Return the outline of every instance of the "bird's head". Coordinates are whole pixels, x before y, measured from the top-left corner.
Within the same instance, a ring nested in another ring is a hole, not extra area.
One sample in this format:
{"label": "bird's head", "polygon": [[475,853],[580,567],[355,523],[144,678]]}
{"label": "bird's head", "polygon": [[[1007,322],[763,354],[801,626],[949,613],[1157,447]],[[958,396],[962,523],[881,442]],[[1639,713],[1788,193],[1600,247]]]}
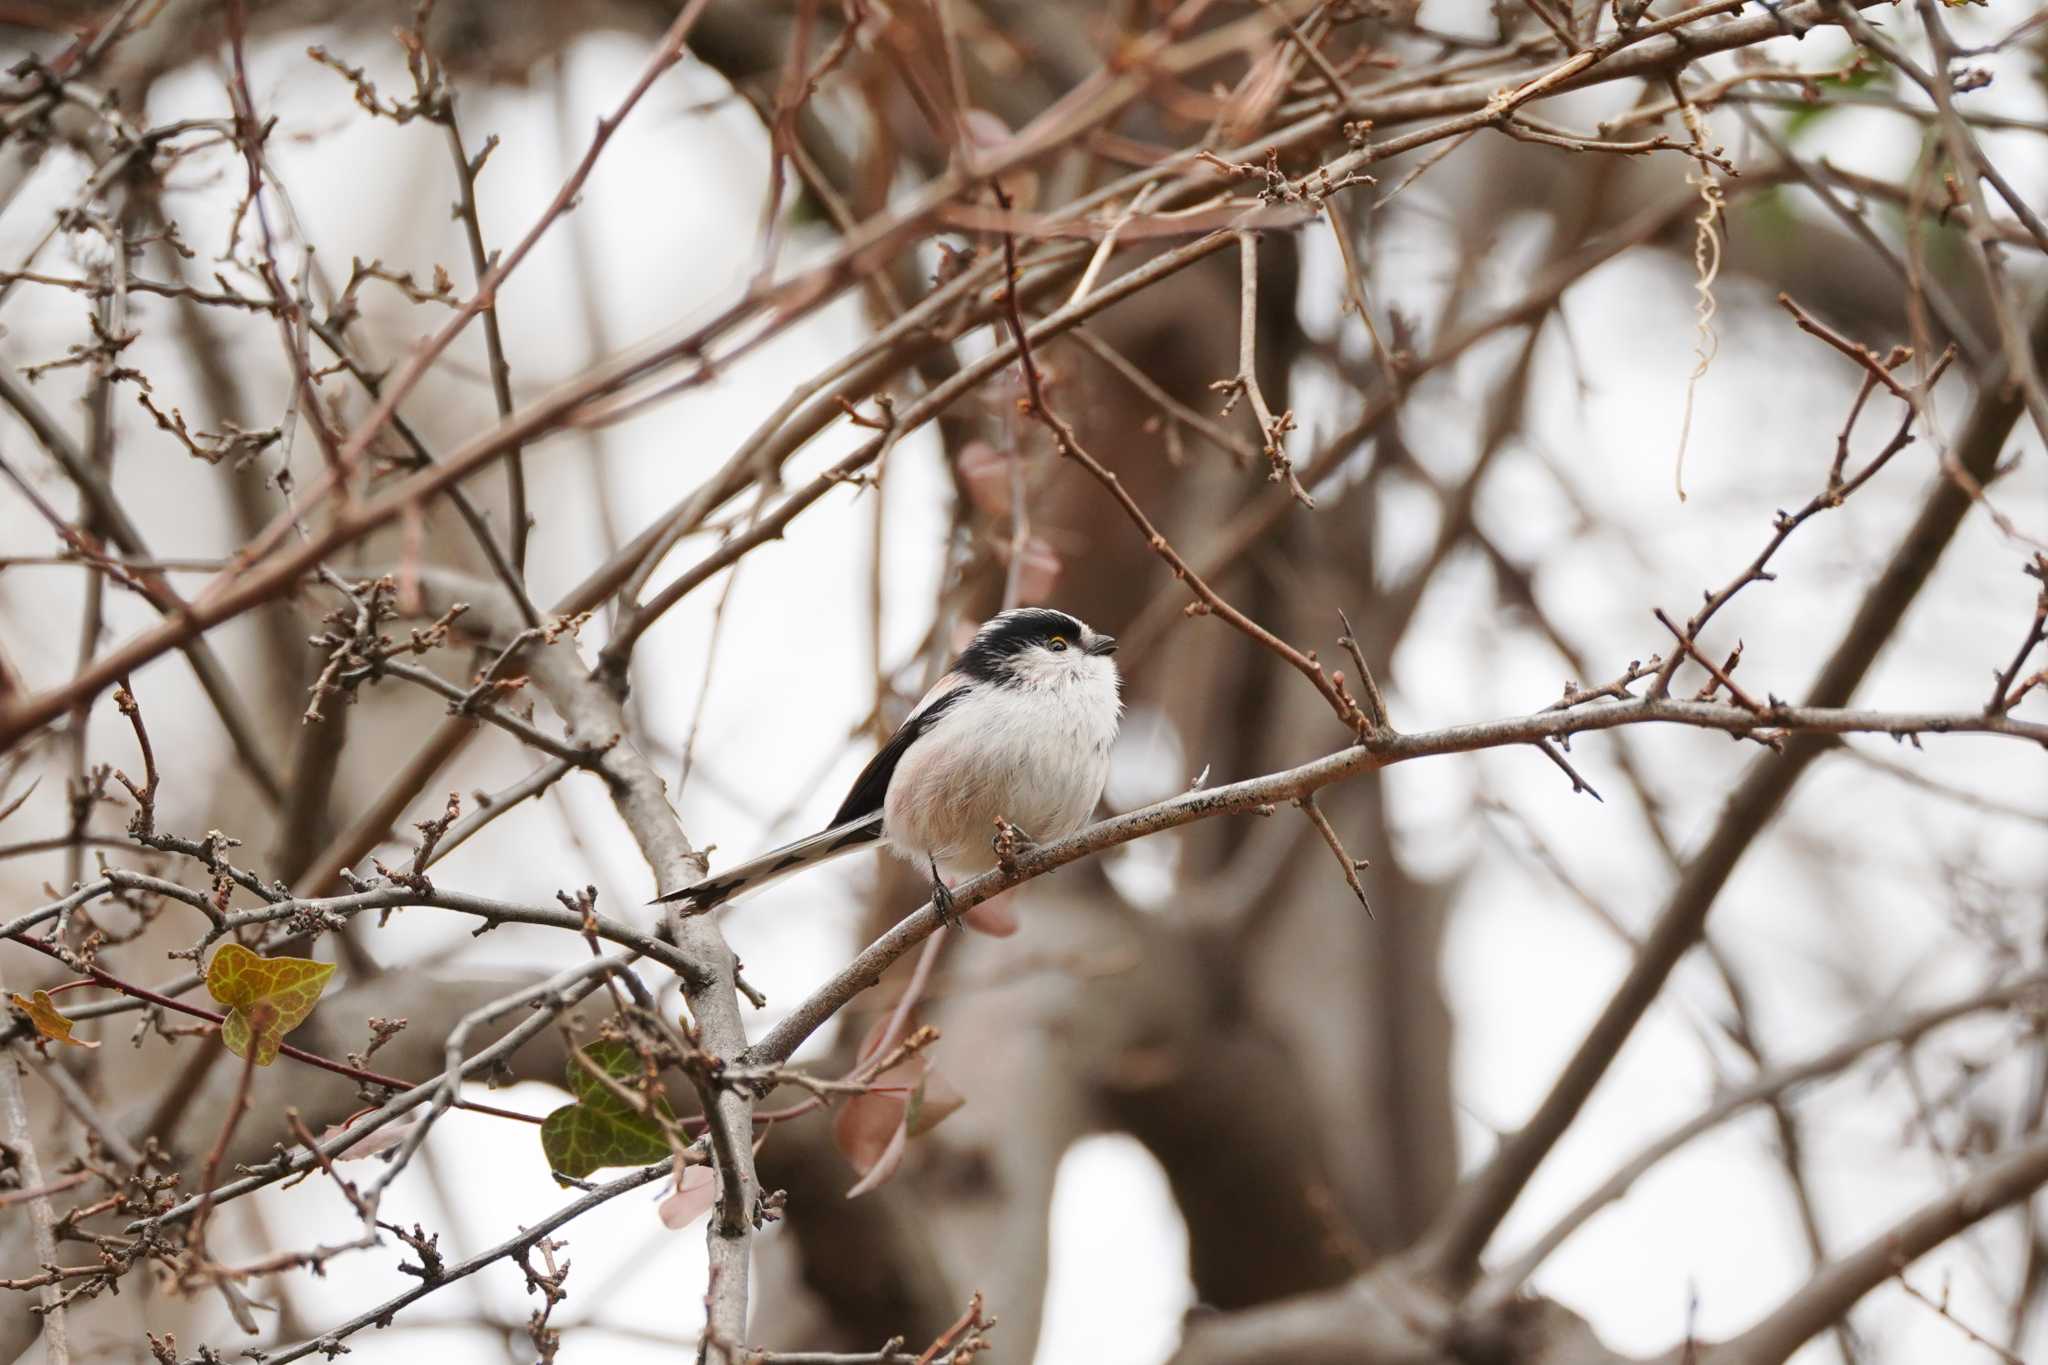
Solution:
{"label": "bird's head", "polygon": [[1090,686],[1116,691],[1119,677],[1112,657],[1117,647],[1113,636],[1096,632],[1074,616],[1049,608],[1029,607],[1005,611],[983,625],[955,664],[955,671],[978,681],[1031,688]]}

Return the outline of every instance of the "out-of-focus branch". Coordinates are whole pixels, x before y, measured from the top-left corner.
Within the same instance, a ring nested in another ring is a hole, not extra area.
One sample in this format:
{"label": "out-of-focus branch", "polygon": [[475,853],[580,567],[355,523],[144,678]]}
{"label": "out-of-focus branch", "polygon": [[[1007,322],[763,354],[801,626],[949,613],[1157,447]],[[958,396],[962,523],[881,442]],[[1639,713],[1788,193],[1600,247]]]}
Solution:
{"label": "out-of-focus branch", "polygon": [[1970,129],[1957,114],[1950,66],[1957,52],[1935,7],[1927,0],[1916,0],[1917,10],[1931,42],[1935,59],[1928,88],[1939,112],[1937,123],[1971,214],[1966,235],[1995,319],[2013,385],[2018,388],[2037,433],[2048,443],[2048,394],[2043,391],[2041,371],[2015,303],[2015,292],[2004,265],[2003,248],[1991,229],[1992,219],[1982,185],[1986,174],[1997,176],[2000,188],[2048,250],[2048,231],[2023,197],[2014,193],[1984,155]]}
{"label": "out-of-focus branch", "polygon": [[[13,409],[77,488],[94,521],[128,558],[147,561],[154,556],[101,472],[41,404],[10,366],[0,361],[0,399]],[[210,644],[193,633],[179,643],[235,747],[238,756],[267,799],[280,800],[285,786],[260,745],[257,724]],[[152,606],[174,622],[189,609],[161,571],[139,568],[136,573]],[[0,750],[10,743],[0,738]]]}
{"label": "out-of-focus branch", "polygon": [[1643,1148],[1567,1212],[1514,1261],[1489,1274],[1467,1300],[1466,1311],[1482,1318],[1503,1307],[1554,1250],[1602,1209],[1623,1196],[1642,1175],[1672,1153],[1751,1107],[1774,1100],[1805,1084],[1841,1073],[1874,1049],[1890,1046],[1910,1047],[1928,1033],[1952,1021],[1972,1014],[2011,1008],[2039,998],[2048,982],[2048,971],[2035,971],[2004,985],[1868,1029],[1804,1061],[1776,1067],[1716,1099],[1709,1107]]}
{"label": "out-of-focus branch", "polygon": [[[496,298],[497,292],[552,226],[570,209],[618,127],[660,76],[681,61],[689,33],[709,0],[688,0],[613,113],[602,119],[583,157],[529,231],[495,263],[471,296],[437,332],[411,351],[405,364],[387,385],[375,408],[349,435],[320,481],[307,491],[310,499],[325,495],[355,470],[371,443],[435,361],[476,316]],[[253,558],[262,558],[293,529],[293,517],[281,516],[249,551]]]}
{"label": "out-of-focus branch", "polygon": [[[1732,792],[1721,820],[1674,886],[1633,965],[1534,1114],[1461,1188],[1421,1253],[1433,1274],[1452,1283],[1469,1277],[1488,1241],[1541,1161],[1567,1128],[1684,953],[1698,940],[1710,910],[1730,875],[1806,770],[1828,747],[1813,734],[1788,741],[1782,756],[1759,760]],[[1917,520],[1870,591],[1809,694],[1813,707],[1844,707],[1928,577],[1974,501],[1969,492],[1945,476],[1937,480]],[[1980,394],[1955,450],[1962,467],[1980,482],[1992,476],[2004,443],[2021,410],[2019,396],[1993,381]],[[2037,354],[2048,353],[2048,307],[2034,319],[2031,342]]]}
{"label": "out-of-focus branch", "polygon": [[1828,1265],[1755,1326],[1701,1354],[1702,1365],[1780,1365],[1808,1340],[1842,1316],[1857,1300],[1893,1277],[1919,1257],[1978,1222],[2033,1194],[2048,1181],[2048,1135],[2036,1135],[2028,1142],[1987,1160],[1978,1172],[1869,1240],[1858,1250]]}
{"label": "out-of-focus branch", "polygon": [[[490,137],[473,158],[466,150],[450,95],[446,104],[444,126],[461,193],[456,212],[464,227],[472,268],[480,292],[495,260],[485,247],[476,195],[476,179],[497,140]],[[516,445],[506,453],[510,558],[513,573],[522,580],[525,572],[528,538],[531,530],[522,453]],[[509,371],[495,299],[484,306],[482,317],[494,400],[500,421],[510,418],[514,409]]]}
{"label": "out-of-focus branch", "polygon": [[331,1358],[346,1348],[339,1344],[362,1330],[388,1323],[395,1313],[421,1298],[503,1259],[517,1258],[555,1230],[611,1200],[673,1174],[666,1162],[644,1167],[592,1189],[508,1239],[473,1256],[447,1266],[436,1277],[422,1277],[421,1283],[307,1342],[282,1352],[265,1356],[272,1365],[284,1365],[316,1354]]}

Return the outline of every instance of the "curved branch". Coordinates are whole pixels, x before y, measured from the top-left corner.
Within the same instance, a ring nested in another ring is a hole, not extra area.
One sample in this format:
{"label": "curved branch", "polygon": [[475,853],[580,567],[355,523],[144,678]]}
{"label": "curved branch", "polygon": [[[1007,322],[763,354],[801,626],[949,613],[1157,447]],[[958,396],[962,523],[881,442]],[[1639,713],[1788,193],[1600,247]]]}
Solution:
{"label": "curved branch", "polygon": [[1863,1296],[1907,1267],[1911,1262],[1986,1217],[2030,1196],[2048,1180],[2048,1134],[2038,1136],[1986,1163],[1978,1173],[1864,1244],[1860,1249],[1828,1265],[1761,1322],[1703,1355],[1704,1365],[1781,1365],[1799,1346],[1838,1319]]}
{"label": "curved branch", "polygon": [[1644,1147],[1569,1211],[1510,1264],[1490,1274],[1470,1298],[1468,1311],[1482,1318],[1504,1306],[1551,1253],[1604,1207],[1625,1195],[1635,1181],[1670,1154],[1743,1111],[1776,1098],[1801,1085],[1840,1073],[1872,1049],[1892,1044],[1909,1046],[1932,1030],[1966,1015],[2012,1006],[2048,986],[2048,968],[2027,974],[2001,987],[1914,1014],[1906,1020],[1880,1025],[1850,1038],[1803,1062],[1775,1068],[1728,1093],[1697,1115]]}
{"label": "curved branch", "polygon": [[[1100,822],[1063,839],[1040,845],[1017,858],[1014,870],[997,869],[966,882],[951,892],[956,912],[963,912],[1007,889],[1089,855],[1155,833],[1221,815],[1252,812],[1307,797],[1325,787],[1372,770],[1421,758],[1527,745],[1543,740],[1637,724],[1675,724],[1745,736],[1956,733],[1973,732],[2012,735],[2048,747],[2048,724],[1973,713],[1932,714],[1783,706],[1760,715],[1739,706],[1665,699],[1585,704],[1567,709],[1408,734],[1383,734],[1294,768],[1214,788],[1198,790]],[[749,1066],[784,1061],[812,1033],[850,1000],[877,982],[890,965],[942,924],[929,903],[891,928],[789,1014],[745,1055]],[[1776,771],[1776,760],[1766,760],[1765,772]]]}

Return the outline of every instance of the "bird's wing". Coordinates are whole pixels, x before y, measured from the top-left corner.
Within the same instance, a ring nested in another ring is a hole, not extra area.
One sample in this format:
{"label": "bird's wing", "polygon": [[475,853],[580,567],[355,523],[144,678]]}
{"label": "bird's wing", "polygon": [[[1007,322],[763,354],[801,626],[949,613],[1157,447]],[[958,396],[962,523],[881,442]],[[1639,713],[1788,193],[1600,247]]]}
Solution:
{"label": "bird's wing", "polygon": [[700,913],[757,891],[801,869],[839,857],[882,837],[882,806],[890,779],[905,752],[929,727],[973,690],[972,683],[951,674],[940,680],[864,768],[827,829],[757,857],[721,875],[660,898],[652,903],[685,902],[690,913]]}
{"label": "bird's wing", "polygon": [[936,685],[862,770],[831,822],[834,827],[881,813],[885,796],[892,776],[906,750],[941,717],[970,693],[975,685],[949,674]]}

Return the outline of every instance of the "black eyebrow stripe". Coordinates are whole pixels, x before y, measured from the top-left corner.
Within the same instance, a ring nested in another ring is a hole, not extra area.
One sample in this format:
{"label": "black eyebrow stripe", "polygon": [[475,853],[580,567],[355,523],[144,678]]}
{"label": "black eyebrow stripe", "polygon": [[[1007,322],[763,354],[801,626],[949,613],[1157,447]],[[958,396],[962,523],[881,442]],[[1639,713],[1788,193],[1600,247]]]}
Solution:
{"label": "black eyebrow stripe", "polygon": [[983,627],[954,663],[952,671],[983,681],[992,681],[999,676],[1006,661],[1031,645],[1047,643],[1056,636],[1067,638],[1070,643],[1081,639],[1086,629],[1079,620],[1066,613],[1046,608],[1020,608],[1000,615]]}

